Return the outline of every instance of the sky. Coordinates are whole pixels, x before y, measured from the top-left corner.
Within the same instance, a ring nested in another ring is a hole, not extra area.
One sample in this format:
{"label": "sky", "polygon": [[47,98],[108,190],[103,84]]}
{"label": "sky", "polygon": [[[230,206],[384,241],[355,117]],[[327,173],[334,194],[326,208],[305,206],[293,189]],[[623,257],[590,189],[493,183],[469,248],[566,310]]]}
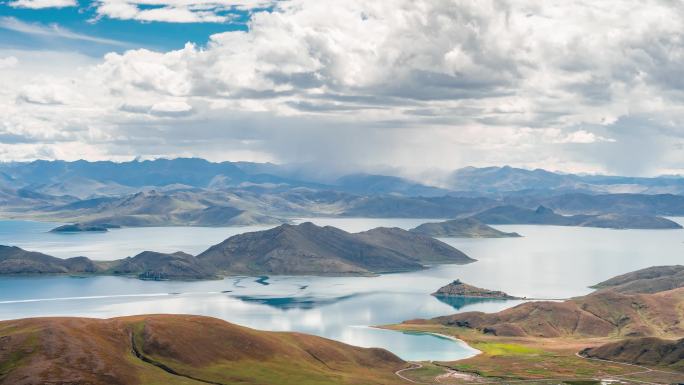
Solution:
{"label": "sky", "polygon": [[539,1],[535,0],[376,0],[0,0],[0,161],[44,159],[89,160],[194,156],[216,161],[231,160],[301,164],[332,172],[389,171],[407,176],[428,177],[466,166],[506,165],[562,171],[646,176],[684,173],[684,1],[676,0]]}

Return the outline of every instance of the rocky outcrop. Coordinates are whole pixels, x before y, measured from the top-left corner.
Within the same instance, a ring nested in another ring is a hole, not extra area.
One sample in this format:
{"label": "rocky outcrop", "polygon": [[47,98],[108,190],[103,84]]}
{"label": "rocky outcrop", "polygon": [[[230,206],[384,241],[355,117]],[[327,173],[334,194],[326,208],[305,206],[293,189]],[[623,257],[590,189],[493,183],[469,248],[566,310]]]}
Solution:
{"label": "rocky outcrop", "polygon": [[466,284],[457,279],[451,283],[442,287],[431,295],[438,296],[461,297],[484,298],[513,299],[521,299],[518,297],[511,296],[504,292],[485,289]]}

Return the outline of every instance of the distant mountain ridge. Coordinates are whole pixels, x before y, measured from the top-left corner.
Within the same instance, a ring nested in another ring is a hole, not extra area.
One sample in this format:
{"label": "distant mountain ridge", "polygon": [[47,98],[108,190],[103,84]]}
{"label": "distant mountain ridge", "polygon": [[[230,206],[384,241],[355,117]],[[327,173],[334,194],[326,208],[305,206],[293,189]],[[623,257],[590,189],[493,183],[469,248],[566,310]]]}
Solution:
{"label": "distant mountain ridge", "polygon": [[504,232],[493,228],[472,217],[467,218],[457,219],[434,223],[424,223],[410,230],[410,231],[434,237],[478,238],[497,238],[520,237],[520,234],[513,232]]}
{"label": "distant mountain ridge", "polygon": [[570,226],[627,229],[679,229],[683,227],[672,220],[661,217],[646,215],[628,215],[622,214],[572,215],[566,216],[555,213],[552,209],[542,206],[538,206],[535,210],[509,205],[504,205],[485,210],[473,216],[476,220],[489,224],[524,224]]}
{"label": "distant mountain ridge", "polygon": [[450,189],[457,191],[467,191],[485,193],[499,193],[516,192],[528,190],[569,192],[608,193],[634,193],[657,194],[669,193],[680,194],[684,192],[684,178],[667,176],[655,177],[636,177],[568,174],[553,172],[541,169],[530,170],[506,166],[501,167],[486,167],[482,168],[468,167],[456,170],[451,174],[447,183]]}
{"label": "distant mountain ridge", "polygon": [[565,174],[540,169],[530,170],[508,166],[498,167],[466,167],[453,171],[441,186],[434,186],[394,175],[359,173],[344,175],[333,181],[321,182],[319,177],[306,172],[293,172],[296,167],[266,163],[236,162],[212,162],[199,158],[176,158],[121,162],[104,161],[90,162],[82,160],[70,162],[58,160],[53,161],[13,162],[0,164],[0,184],[18,186],[52,195],[73,195],[82,199],[94,195],[106,195],[131,193],[140,188],[159,188],[165,186],[181,186],[201,188],[234,188],[257,185],[300,187],[337,190],[361,195],[394,194],[405,196],[440,196],[454,192],[469,192],[483,194],[498,194],[541,191],[561,193],[570,193],[574,192],[596,194],[607,193],[684,194],[684,178],[679,176],[641,177]]}
{"label": "distant mountain ridge", "polygon": [[122,162],[103,161],[91,162],[82,160],[70,162],[57,160],[53,161],[39,160],[25,163],[19,162],[0,164],[0,171],[7,183],[53,195],[72,195],[82,199],[95,195],[104,195],[108,196],[128,194],[144,189],[157,189],[168,186],[218,189],[263,186],[270,188],[282,186],[337,190],[365,194],[383,194],[394,193],[415,196],[426,194],[432,196],[446,194],[447,190],[425,185],[394,176],[359,174],[345,176],[332,183],[325,184],[314,179],[295,179],[282,172],[277,165],[242,162],[222,162],[216,163],[198,158],[177,158]]}
{"label": "distant mountain ridge", "polygon": [[47,161],[0,163],[0,218],[51,221],[88,226],[108,224],[119,226],[231,226],[284,223],[293,218],[326,216],[394,218],[465,218],[499,206],[517,206],[527,210],[543,206],[563,215],[607,215],[590,219],[596,227],[622,227],[665,228],[670,224],[654,216],[684,216],[684,191],[684,177],[637,178],[564,174],[540,170],[526,170],[509,167],[465,168],[454,172],[451,182],[435,186],[396,176],[362,173],[343,175],[336,179],[331,175],[322,183],[320,175],[283,165],[242,162],[210,162],[196,157],[127,162]]}

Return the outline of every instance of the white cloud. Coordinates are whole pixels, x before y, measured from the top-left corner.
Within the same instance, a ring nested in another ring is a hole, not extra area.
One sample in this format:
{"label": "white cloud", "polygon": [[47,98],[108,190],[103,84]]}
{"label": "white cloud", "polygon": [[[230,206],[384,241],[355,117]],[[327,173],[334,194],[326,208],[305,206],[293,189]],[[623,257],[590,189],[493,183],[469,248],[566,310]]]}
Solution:
{"label": "white cloud", "polygon": [[54,82],[48,79],[43,81],[36,79],[38,82],[31,84],[22,87],[17,98],[24,102],[36,104],[50,105],[57,104],[66,104],[74,100],[74,92],[71,87]]}
{"label": "white cloud", "polygon": [[[1,102],[14,123],[0,123],[0,136],[4,131],[58,150],[64,142],[81,141],[101,151],[100,156],[191,154],[216,158],[223,153],[250,153],[281,161],[311,161],[352,167],[388,164],[417,172],[432,168],[450,168],[471,164],[506,164],[586,171],[633,171],[635,162],[648,165],[637,170],[644,173],[682,167],[684,155],[670,144],[684,142],[684,5],[675,2],[641,1],[580,2],[409,0],[366,1],[292,0],[279,2],[273,12],[256,12],[246,32],[229,32],[213,35],[206,46],[188,44],[180,50],[157,52],[142,49],[108,54],[99,62],[72,74],[48,77],[37,90],[14,86],[0,92]],[[108,0],[97,3],[103,17],[140,20],[147,10],[173,8],[177,18],[226,17],[219,7],[257,7],[261,2],[212,2],[159,0],[153,3]],[[649,142],[650,163],[636,157],[615,157],[615,151],[632,150],[640,137],[659,137]],[[41,142],[39,126],[54,140]]]}
{"label": "white cloud", "polygon": [[37,23],[27,23],[13,17],[0,17],[0,28],[6,29],[21,33],[49,38],[59,38],[83,41],[109,45],[123,46],[127,44],[116,40],[100,38],[73,32],[56,24],[47,25],[47,26]]}
{"label": "white cloud", "polygon": [[600,136],[588,131],[584,130],[577,130],[579,131],[574,131],[567,134],[562,137],[555,140],[554,143],[560,143],[583,144],[589,144],[599,142],[615,142],[615,140],[613,139]]}
{"label": "white cloud", "polygon": [[222,23],[232,20],[231,11],[240,10],[250,10],[271,7],[276,0],[96,0],[96,8],[97,18],[107,17],[115,19],[182,23]]}
{"label": "white cloud", "polygon": [[77,6],[78,4],[76,0],[16,0],[8,2],[9,6],[16,8],[43,9],[44,8],[60,8]]}

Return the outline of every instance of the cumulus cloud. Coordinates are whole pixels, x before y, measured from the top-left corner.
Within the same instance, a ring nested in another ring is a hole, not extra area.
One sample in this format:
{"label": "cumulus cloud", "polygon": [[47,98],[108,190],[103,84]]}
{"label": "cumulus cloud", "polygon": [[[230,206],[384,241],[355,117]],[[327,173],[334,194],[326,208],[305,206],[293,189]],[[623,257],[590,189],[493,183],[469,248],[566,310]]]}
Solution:
{"label": "cumulus cloud", "polygon": [[[82,140],[101,150],[101,156],[190,154],[220,158],[226,154],[258,154],[262,158],[295,162],[320,161],[335,167],[368,167],[386,164],[415,172],[436,167],[451,168],[466,165],[508,164],[580,171],[618,172],[630,169],[630,156],[618,162],[606,159],[609,154],[633,148],[632,138],[653,134],[663,140],[653,141],[650,166],[638,170],[644,174],[673,169],[684,160],[681,150],[666,144],[684,142],[684,82],[684,5],[678,2],[644,1],[579,2],[410,0],[367,1],[289,0],[276,3],[270,11],[253,13],[248,30],[214,34],[205,46],[189,43],[179,50],[160,52],[141,49],[107,54],[101,61],[72,76],[47,79],[41,89],[16,88],[5,92],[3,100],[15,116],[24,116],[33,128],[42,124],[49,130],[67,130],[58,140]],[[145,20],[144,12],[174,8],[175,20],[213,21],[231,7],[255,8],[269,5],[259,1],[202,2],[191,0],[151,0],[147,3],[107,0],[96,3],[102,17]],[[625,126],[638,115],[640,124]],[[59,85],[56,89],[43,87],[50,82]]]}
{"label": "cumulus cloud", "polygon": [[267,8],[272,6],[275,0],[96,0],[95,7],[98,19],[104,17],[115,19],[183,23],[196,23],[200,22],[223,23],[231,20],[236,10],[250,10]]}
{"label": "cumulus cloud", "polygon": [[[277,0],[94,0],[91,5],[95,10],[95,20],[105,17],[111,19],[181,23],[222,23],[230,21],[234,18],[236,11],[255,10],[271,8]],[[73,7],[80,5],[77,0],[13,0],[8,2],[9,6],[17,8],[39,9]]]}

